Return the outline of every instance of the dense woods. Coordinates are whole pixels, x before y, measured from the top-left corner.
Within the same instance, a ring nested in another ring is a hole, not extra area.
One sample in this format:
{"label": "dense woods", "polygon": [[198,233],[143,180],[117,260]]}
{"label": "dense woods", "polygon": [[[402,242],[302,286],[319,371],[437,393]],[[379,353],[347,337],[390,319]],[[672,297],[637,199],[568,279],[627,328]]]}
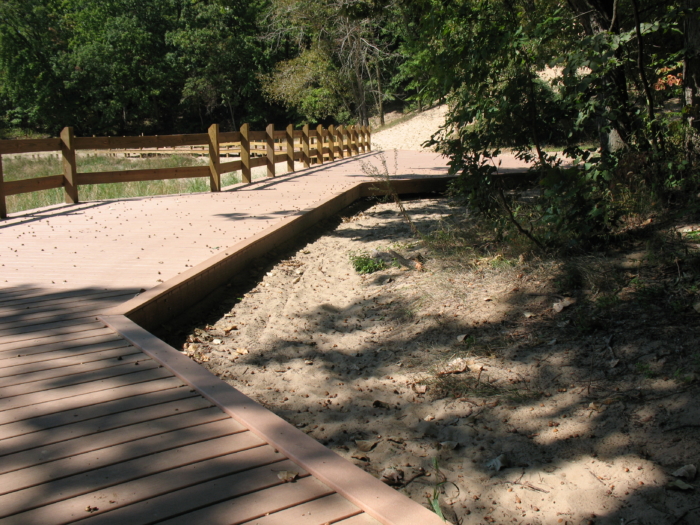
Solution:
{"label": "dense woods", "polygon": [[[215,121],[225,130],[236,130],[243,123],[368,123],[373,116],[382,122],[384,109],[418,109],[441,100],[451,105],[447,125],[433,141],[452,161],[453,172],[461,176],[453,190],[485,217],[493,219],[504,232],[510,228],[539,246],[604,237],[629,211],[642,195],[651,203],[695,191],[700,78],[700,1],[610,0],[309,0],[4,0],[0,5],[0,122],[5,136],[38,133],[55,135],[63,126],[72,125],[78,135],[200,132]],[[494,175],[498,169],[492,159],[506,148],[533,162],[543,194],[533,207],[516,203]]]}

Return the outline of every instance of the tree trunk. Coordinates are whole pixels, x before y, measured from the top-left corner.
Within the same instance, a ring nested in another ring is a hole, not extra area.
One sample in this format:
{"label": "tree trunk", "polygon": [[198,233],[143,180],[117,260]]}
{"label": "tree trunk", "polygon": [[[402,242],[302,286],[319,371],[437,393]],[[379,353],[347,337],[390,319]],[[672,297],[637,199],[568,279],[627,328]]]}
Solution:
{"label": "tree trunk", "polygon": [[683,20],[684,45],[685,51],[683,66],[683,103],[688,127],[686,135],[686,151],[689,156],[697,157],[700,132],[700,15],[697,11],[700,7],[700,0],[685,0],[683,6],[685,10],[693,10],[687,13]]}
{"label": "tree trunk", "polygon": [[[611,132],[601,131],[606,126],[604,122],[599,122],[601,148],[605,151],[614,151],[623,147],[628,143],[632,130],[631,118],[629,112],[629,101],[625,71],[623,65],[612,70],[605,79],[606,89],[605,98],[613,100],[622,110],[615,121],[610,122]],[[587,34],[592,35],[608,32],[619,34],[620,30],[618,11],[618,0],[568,0],[569,5],[582,23]],[[617,58],[623,63],[620,47]]]}
{"label": "tree trunk", "polygon": [[385,121],[383,103],[383,97],[381,81],[381,75],[379,65],[377,61],[376,66],[377,81],[378,97],[378,106],[380,121],[380,126],[385,126]]}

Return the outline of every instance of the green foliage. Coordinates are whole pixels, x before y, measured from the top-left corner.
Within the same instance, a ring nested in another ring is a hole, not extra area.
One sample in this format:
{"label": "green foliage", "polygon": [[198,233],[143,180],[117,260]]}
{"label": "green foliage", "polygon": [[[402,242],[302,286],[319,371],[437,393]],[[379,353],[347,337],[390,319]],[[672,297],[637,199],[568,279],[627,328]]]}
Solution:
{"label": "green foliage", "polygon": [[54,135],[64,126],[73,125],[80,135],[172,132],[194,130],[200,131],[214,121],[228,120],[233,127],[244,119],[266,121],[275,111],[260,96],[259,74],[270,70],[273,58],[260,38],[260,15],[266,0],[247,2],[236,0],[110,0],[8,0],[0,3],[0,104],[4,111],[4,120],[10,126],[41,130]]}
{"label": "green foliage", "polygon": [[271,99],[288,107],[296,108],[305,120],[312,122],[317,122],[330,117],[335,117],[342,121],[343,117],[348,118],[345,102],[350,95],[348,86],[343,84],[339,77],[337,68],[329,57],[317,49],[303,50],[300,55],[292,59],[280,62],[275,67],[274,72],[264,77],[263,82],[264,91]]}
{"label": "green foliage", "polygon": [[383,261],[374,259],[366,254],[354,254],[350,256],[351,263],[356,272],[360,274],[368,274],[385,269],[386,265]]}
{"label": "green foliage", "polygon": [[437,457],[433,457],[433,467],[436,481],[433,490],[432,495],[428,497],[429,502],[433,511],[444,521],[446,521],[439,502],[439,499],[441,488],[446,482],[443,476],[443,481],[438,481],[442,475],[440,471]]}
{"label": "green foliage", "polygon": [[[697,179],[688,178],[689,162],[684,158],[683,139],[687,133],[671,113],[647,110],[678,94],[677,79],[680,44],[678,37],[678,16],[655,4],[643,10],[651,20],[640,25],[644,40],[655,45],[653,52],[643,52],[645,77],[639,71],[637,30],[633,16],[620,14],[609,30],[593,31],[588,18],[593,11],[579,13],[550,2],[463,0],[447,3],[425,0],[410,10],[416,35],[405,46],[415,51],[403,68],[428,72],[432,79],[425,85],[433,97],[449,95],[450,111],[446,125],[431,143],[451,158],[451,172],[459,176],[451,191],[476,213],[493,222],[499,232],[518,231],[539,247],[578,248],[593,240],[605,240],[624,217],[640,211],[670,192],[697,186]],[[513,186],[495,159],[507,150],[531,164],[530,175],[520,180],[536,182],[536,198],[521,199],[522,184]],[[579,145],[596,138],[600,138],[600,149],[584,149]],[[643,83],[649,76],[655,89],[649,102]],[[552,145],[560,153],[547,153]]]}

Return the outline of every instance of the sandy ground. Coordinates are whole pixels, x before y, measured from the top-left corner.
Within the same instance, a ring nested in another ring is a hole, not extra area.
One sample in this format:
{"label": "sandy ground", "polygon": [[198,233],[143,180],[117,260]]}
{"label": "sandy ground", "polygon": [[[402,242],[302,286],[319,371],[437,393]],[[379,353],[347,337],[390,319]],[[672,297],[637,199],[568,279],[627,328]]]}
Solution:
{"label": "sandy ground", "polygon": [[[435,257],[418,243],[392,204],[358,205],[344,213],[345,219],[320,228],[288,250],[261,261],[222,291],[217,305],[190,318],[190,328],[169,341],[237,388],[349,460],[423,504],[437,493],[441,508],[452,523],[587,524],[700,524],[700,503],[695,488],[673,487],[675,469],[700,462],[697,435],[700,416],[697,381],[690,370],[700,371],[700,357],[696,343],[700,330],[693,312],[650,321],[658,310],[646,303],[611,317],[606,329],[582,333],[579,325],[586,308],[576,303],[557,313],[554,303],[561,303],[561,268],[525,261],[506,264],[497,256],[465,265]],[[441,199],[407,201],[407,207],[421,233],[435,235],[463,217]],[[423,262],[423,272],[392,266],[366,276],[356,273],[350,256],[390,250]],[[679,367],[689,375],[672,374]]]}
{"label": "sandy ground", "polygon": [[372,135],[372,146],[374,150],[405,150],[422,151],[427,150],[423,146],[440,127],[444,123],[448,105],[441,105],[424,111],[408,120],[378,132]]}

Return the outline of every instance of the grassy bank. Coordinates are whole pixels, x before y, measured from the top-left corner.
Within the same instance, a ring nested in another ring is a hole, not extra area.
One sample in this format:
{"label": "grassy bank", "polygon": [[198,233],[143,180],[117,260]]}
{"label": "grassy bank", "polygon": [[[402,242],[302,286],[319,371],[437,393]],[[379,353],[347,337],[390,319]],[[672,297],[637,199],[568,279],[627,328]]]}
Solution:
{"label": "grassy bank", "polygon": [[[209,182],[207,178],[132,182],[79,186],[80,201],[87,201],[182,193],[204,192],[209,190]],[[158,157],[137,159],[102,155],[80,155],[77,162],[79,173],[144,169],[170,168],[202,165],[204,161],[200,158],[181,156]],[[20,180],[55,175],[62,172],[61,159],[53,156],[43,156],[37,158],[21,157],[3,158],[4,181]],[[57,188],[7,197],[7,206],[10,213],[47,206],[64,202],[64,192],[62,188]],[[222,176],[222,185],[227,186],[241,181],[236,171]]]}

